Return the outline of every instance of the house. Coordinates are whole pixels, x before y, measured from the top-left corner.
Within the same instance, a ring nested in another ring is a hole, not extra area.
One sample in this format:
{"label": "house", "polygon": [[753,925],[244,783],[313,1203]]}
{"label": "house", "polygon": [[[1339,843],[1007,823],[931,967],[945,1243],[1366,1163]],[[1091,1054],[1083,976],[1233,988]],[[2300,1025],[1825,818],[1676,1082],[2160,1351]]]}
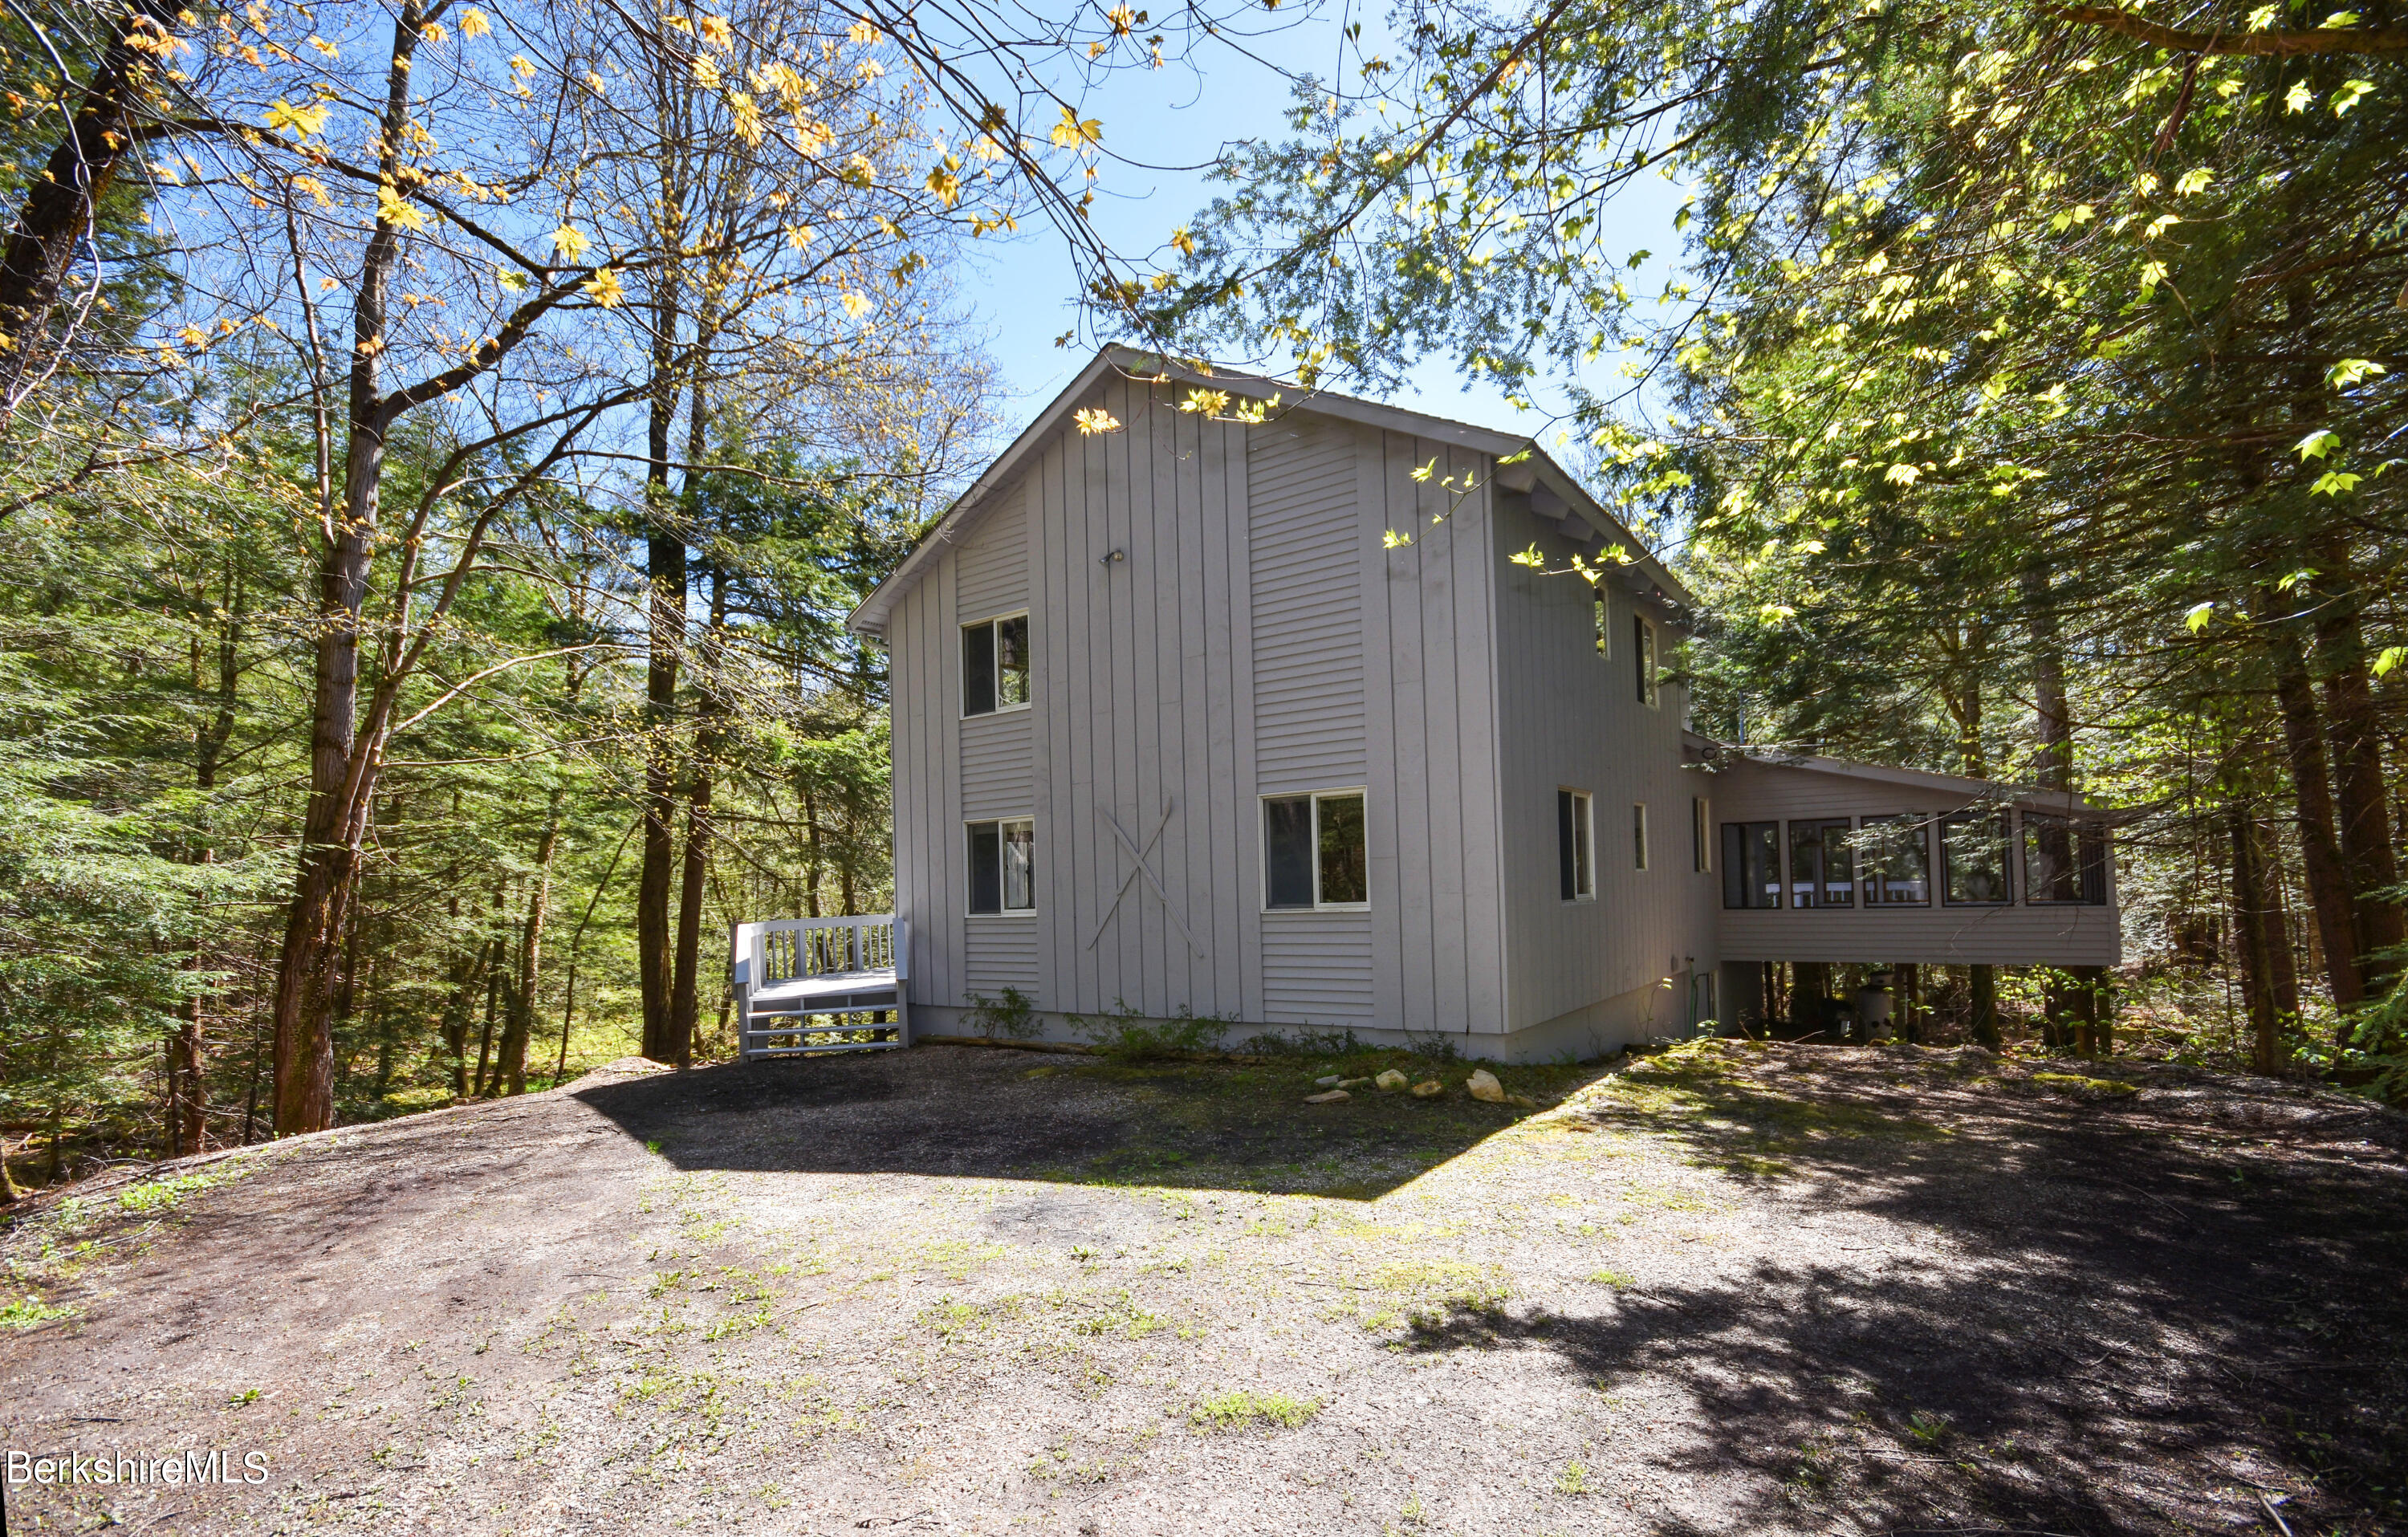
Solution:
{"label": "house", "polygon": [[[1526,438],[1259,378],[1198,372],[1109,347],[1007,449],[850,621],[887,645],[892,668],[896,917],[909,927],[908,996],[917,1031],[956,1030],[978,1002],[1015,989],[1056,1037],[1080,1014],[1219,1015],[1251,1030],[1352,1029],[1370,1041],[1446,1035],[1468,1055],[1512,1060],[1593,1051],[1742,1016],[1765,961],[2106,963],[2118,954],[2111,870],[2081,802],[1943,776],[1730,751],[1685,730],[1685,690],[1664,668],[1695,609],[1681,582]],[[1564,572],[1575,552],[1610,568],[1600,584]]]}

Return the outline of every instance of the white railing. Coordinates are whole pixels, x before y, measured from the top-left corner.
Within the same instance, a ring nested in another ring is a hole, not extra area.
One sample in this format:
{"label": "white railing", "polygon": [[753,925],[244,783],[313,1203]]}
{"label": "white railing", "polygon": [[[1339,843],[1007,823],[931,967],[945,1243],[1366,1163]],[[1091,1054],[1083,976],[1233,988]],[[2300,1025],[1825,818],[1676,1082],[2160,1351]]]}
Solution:
{"label": "white railing", "polygon": [[796,1053],[897,1048],[908,1044],[908,923],[888,914],[774,920],[736,926],[732,947],[732,981],[738,1007],[739,1052],[744,1058]]}

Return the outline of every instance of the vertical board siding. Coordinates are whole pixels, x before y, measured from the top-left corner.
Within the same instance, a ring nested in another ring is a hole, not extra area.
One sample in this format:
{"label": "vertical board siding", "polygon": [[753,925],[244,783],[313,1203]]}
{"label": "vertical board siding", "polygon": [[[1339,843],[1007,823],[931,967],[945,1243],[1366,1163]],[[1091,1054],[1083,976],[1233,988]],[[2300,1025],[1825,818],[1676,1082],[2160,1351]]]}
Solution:
{"label": "vertical board siding", "polygon": [[[1494,1033],[1506,1029],[1505,919],[1500,895],[1493,586],[1488,556],[1491,515],[1486,456],[1413,437],[1358,428],[1356,459],[1368,705],[1371,738],[1372,930],[1379,1024],[1420,1031]],[[1475,487],[1460,498],[1441,481]],[[1391,531],[1412,542],[1386,547]],[[1425,481],[1413,475],[1424,464],[1435,468]]]}
{"label": "vertical board siding", "polygon": [[964,719],[960,724],[960,775],[963,814],[966,819],[1027,816],[1035,806],[1033,743],[1036,734],[1032,710]]}
{"label": "vertical board siding", "polygon": [[1363,604],[1355,501],[1355,438],[1343,424],[1308,417],[1294,417],[1257,428],[1249,436],[1249,524],[1256,760],[1263,789],[1268,793],[1360,784],[1366,766]]}
{"label": "vertical board siding", "polygon": [[[962,821],[1032,815],[1036,810],[1034,745],[1038,733],[1036,718],[1045,703],[1047,680],[1032,657],[1031,708],[957,719],[959,816]],[[957,620],[963,624],[1030,609],[1028,498],[1025,483],[1004,492],[952,555]],[[1007,984],[1042,1003],[1039,960],[1040,941],[1037,923],[1027,917],[964,916],[958,988],[963,995],[997,996]],[[957,829],[954,840],[963,846],[961,889],[967,894],[967,840]],[[958,692],[945,705],[958,715]],[[958,625],[953,640],[956,670],[959,666]],[[1040,862],[1044,828],[1039,828]]]}
{"label": "vertical board siding", "polygon": [[[1247,508],[1255,771],[1260,793],[1276,794],[1366,785],[1369,761],[1365,674],[1364,601],[1357,495],[1358,436],[1342,423],[1294,414],[1254,428],[1248,436]],[[1326,1026],[1378,1022],[1370,917],[1361,912],[1264,913],[1261,925],[1262,1019],[1269,1023]],[[1387,810],[1367,797],[1367,817],[1378,820]],[[1241,834],[1260,843],[1258,827]],[[1386,895],[1374,887],[1374,906]]]}
{"label": "vertical board siding", "polygon": [[[1577,576],[1551,575],[1512,563],[1511,555],[1537,544],[1550,571],[1563,571],[1572,550],[1552,524],[1510,503],[1498,511],[1491,547],[1498,597],[1498,655],[1512,1028],[1536,1025],[1713,962],[1716,935],[1711,915],[1716,877],[1694,871],[1690,837],[1690,797],[1715,794],[1704,773],[1683,768],[1684,691],[1667,682],[1654,709],[1639,702],[1630,633],[1635,598],[1609,578],[1611,657],[1597,657],[1591,588]],[[1560,897],[1555,798],[1561,787],[1589,791],[1595,797],[1596,899],[1567,903]],[[1631,807],[1648,805],[1651,868],[1634,869]],[[1660,1033],[1680,1027],[1686,1004],[1676,984],[1654,1024]],[[1661,627],[1661,647],[1668,652],[1674,633]]]}

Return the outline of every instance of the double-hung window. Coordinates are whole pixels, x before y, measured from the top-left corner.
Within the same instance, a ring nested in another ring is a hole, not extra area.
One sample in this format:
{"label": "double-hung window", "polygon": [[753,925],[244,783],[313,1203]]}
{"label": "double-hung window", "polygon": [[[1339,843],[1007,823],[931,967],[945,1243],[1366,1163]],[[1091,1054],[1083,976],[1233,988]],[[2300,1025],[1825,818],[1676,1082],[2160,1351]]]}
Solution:
{"label": "double-hung window", "polygon": [[1557,797],[1560,898],[1566,902],[1589,900],[1595,898],[1593,797],[1585,792],[1559,788]]}
{"label": "double-hung window", "polygon": [[1031,699],[1027,614],[1022,613],[979,622],[963,627],[963,714],[969,717],[1026,707]]}
{"label": "double-hung window", "polygon": [[1944,903],[1951,905],[1997,905],[2010,902],[2008,816],[2003,812],[1963,812],[1942,818],[1941,832]]}
{"label": "double-hung window", "polygon": [[968,826],[970,914],[1004,914],[1033,913],[1035,907],[1034,835],[1032,819],[1023,818],[969,823]]}
{"label": "double-hung window", "polygon": [[1930,819],[1919,812],[1863,817],[1857,840],[1864,904],[1869,908],[1929,905],[1928,832]]}
{"label": "double-hung window", "polygon": [[2055,814],[2028,812],[2023,813],[2026,903],[2035,904],[2104,905],[2106,898],[2107,852],[2105,835],[2097,824]]}
{"label": "double-hung window", "polygon": [[1265,906],[1272,910],[1348,909],[1369,905],[1365,796],[1359,789],[1264,798]]}
{"label": "double-hung window", "polygon": [[1782,883],[1780,869],[1780,825],[1774,821],[1721,824],[1724,907],[1731,909],[1774,909],[1782,906]]}
{"label": "double-hung window", "polygon": [[1643,614],[1633,614],[1633,654],[1637,700],[1649,708],[1656,708],[1659,699],[1656,630],[1653,622]]}
{"label": "double-hung window", "polygon": [[1855,905],[1851,824],[1847,818],[1792,821],[1789,825],[1791,904],[1795,908],[1843,908]]}

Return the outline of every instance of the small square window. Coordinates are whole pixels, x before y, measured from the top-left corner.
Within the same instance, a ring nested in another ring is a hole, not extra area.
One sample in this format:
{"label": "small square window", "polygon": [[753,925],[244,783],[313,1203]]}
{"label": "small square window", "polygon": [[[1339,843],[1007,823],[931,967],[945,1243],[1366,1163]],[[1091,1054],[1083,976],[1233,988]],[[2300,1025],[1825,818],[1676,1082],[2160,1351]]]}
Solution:
{"label": "small square window", "polygon": [[969,913],[976,914],[1032,912],[1035,908],[1033,819],[1022,818],[973,823],[968,825],[969,876]]}
{"label": "small square window", "polygon": [[1265,798],[1265,906],[1276,910],[1307,910],[1318,907],[1360,907],[1368,904],[1368,855],[1363,792],[1350,791]]}
{"label": "small square window", "polygon": [[1025,613],[980,622],[963,628],[963,715],[971,716],[1026,707],[1031,699],[1028,618]]}
{"label": "small square window", "polygon": [[1562,901],[1588,900],[1595,897],[1593,797],[1589,793],[1559,789],[1557,797],[1559,857],[1559,892]]}

